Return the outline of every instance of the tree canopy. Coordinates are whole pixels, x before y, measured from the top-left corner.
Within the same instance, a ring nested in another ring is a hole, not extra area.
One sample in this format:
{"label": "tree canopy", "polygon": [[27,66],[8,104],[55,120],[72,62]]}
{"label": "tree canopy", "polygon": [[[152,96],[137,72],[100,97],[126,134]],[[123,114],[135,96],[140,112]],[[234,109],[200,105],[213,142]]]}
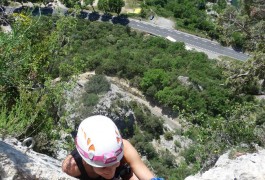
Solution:
{"label": "tree canopy", "polygon": [[118,14],[119,15],[121,11],[122,7],[124,7],[125,3],[123,0],[99,0],[98,5],[99,10],[103,10],[105,12],[113,12]]}

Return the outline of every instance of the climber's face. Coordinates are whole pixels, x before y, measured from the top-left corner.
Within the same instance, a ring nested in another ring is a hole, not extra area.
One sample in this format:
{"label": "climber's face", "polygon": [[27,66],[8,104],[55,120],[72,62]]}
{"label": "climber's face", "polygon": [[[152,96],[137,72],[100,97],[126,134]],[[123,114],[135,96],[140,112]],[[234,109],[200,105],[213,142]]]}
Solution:
{"label": "climber's face", "polygon": [[94,172],[101,176],[102,177],[106,179],[112,179],[114,177],[116,169],[120,164],[120,162],[117,163],[111,166],[107,167],[93,167]]}

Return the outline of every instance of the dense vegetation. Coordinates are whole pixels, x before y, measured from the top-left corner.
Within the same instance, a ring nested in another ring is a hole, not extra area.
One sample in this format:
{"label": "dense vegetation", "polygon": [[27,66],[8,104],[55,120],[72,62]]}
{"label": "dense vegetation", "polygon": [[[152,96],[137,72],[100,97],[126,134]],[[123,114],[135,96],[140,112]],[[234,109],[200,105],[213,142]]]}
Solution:
{"label": "dense vegetation", "polygon": [[[139,126],[134,129],[134,136],[129,137],[142,155],[146,155],[156,173],[168,179],[183,179],[188,175],[211,165],[218,155],[229,148],[247,144],[250,149],[253,143],[264,145],[264,133],[265,129],[264,116],[265,105],[264,101],[256,102],[253,96],[265,90],[258,82],[264,78],[264,54],[259,50],[250,62],[241,64],[236,63],[224,64],[214,60],[209,60],[205,54],[186,50],[183,43],[175,43],[169,42],[162,38],[151,36],[133,31],[128,27],[78,19],[71,17],[33,17],[22,14],[14,14],[12,26],[13,32],[8,34],[0,33],[0,40],[0,102],[1,113],[0,120],[0,134],[11,134],[19,138],[34,136],[38,141],[36,150],[47,153],[52,153],[52,149],[47,149],[59,136],[59,130],[67,128],[64,118],[67,114],[63,114],[62,107],[64,103],[63,91],[68,88],[66,83],[74,74],[95,70],[97,74],[103,74],[125,78],[130,80],[132,86],[138,87],[152,101],[185,121],[181,135],[186,136],[193,140],[193,146],[183,151],[184,161],[176,165],[169,152],[157,153],[149,142],[154,138],[158,138],[162,134],[161,123],[159,119],[151,118],[149,113],[138,108],[134,103],[129,106],[134,109]],[[92,81],[99,85],[93,89],[87,87],[88,98],[92,98],[85,104],[89,107],[94,105],[98,100],[95,92],[108,90],[108,86],[102,86],[106,81],[101,76]],[[62,80],[56,83],[52,80],[58,77]],[[164,136],[170,139],[172,135],[168,133]],[[175,145],[180,146],[176,141]]]}
{"label": "dense vegetation", "polygon": [[[206,11],[206,1],[202,0],[201,1],[195,0],[147,0],[145,4],[143,8],[148,10],[150,8],[158,14],[158,15],[166,17],[174,17],[176,21],[176,27],[179,28],[187,29],[192,31],[196,31],[196,30],[204,32],[209,33],[209,35],[213,37],[216,33],[215,31],[215,27],[209,16],[207,16]],[[220,1],[219,5],[223,1]]]}
{"label": "dense vegetation", "polygon": [[251,52],[256,50],[260,51],[264,53],[265,48],[264,45],[265,36],[264,38],[265,31],[265,27],[264,29],[265,24],[264,19],[265,19],[264,6],[263,7],[264,2],[256,0],[250,1],[245,0],[240,3],[240,8],[236,8],[232,6],[227,7],[221,14],[220,18],[218,20],[218,25],[221,29],[221,33],[220,40],[223,44],[235,46],[235,47],[251,51]]}
{"label": "dense vegetation", "polygon": [[153,15],[157,14],[157,15],[173,19],[176,23],[176,29],[183,30],[213,39],[217,40],[224,45],[233,47],[238,50],[248,51],[252,51],[257,48],[264,49],[263,40],[264,42],[264,10],[263,1],[255,0],[254,1],[242,0],[232,1],[231,5],[225,0],[156,0],[148,0],[144,1],[139,1],[143,10],[141,16],[145,17],[151,14]]}

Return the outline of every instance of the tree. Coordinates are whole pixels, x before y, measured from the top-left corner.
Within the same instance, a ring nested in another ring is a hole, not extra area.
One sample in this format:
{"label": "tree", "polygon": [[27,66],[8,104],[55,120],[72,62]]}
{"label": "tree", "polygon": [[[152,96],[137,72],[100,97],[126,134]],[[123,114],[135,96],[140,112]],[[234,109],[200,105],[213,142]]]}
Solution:
{"label": "tree", "polygon": [[108,0],[99,0],[98,3],[98,8],[99,10],[103,10],[105,13],[109,12],[109,9]]}
{"label": "tree", "polygon": [[232,38],[231,43],[233,47],[242,49],[245,43],[245,39],[243,35],[242,34],[238,32],[234,32],[233,34],[232,32]]}
{"label": "tree", "polygon": [[170,77],[168,73],[161,69],[151,69],[144,73],[144,76],[140,84],[141,87],[144,91],[145,93],[151,86],[155,86],[157,90],[161,90],[164,87],[168,85],[170,81]]}
{"label": "tree", "polygon": [[220,9],[225,9],[227,7],[227,3],[226,0],[218,0],[217,3]]}
{"label": "tree", "polygon": [[114,12],[118,14],[119,15],[121,11],[122,8],[125,4],[123,0],[109,0],[109,8],[111,12]]}
{"label": "tree", "polygon": [[[59,67],[60,61],[58,52],[63,53],[65,46],[65,30],[67,33],[69,29],[65,28],[65,24],[69,28],[73,27],[71,21],[67,21],[73,17],[62,17],[61,22],[56,17],[49,17],[43,16],[39,17],[29,16],[19,14],[12,24],[12,33],[0,33],[0,96],[0,108],[1,112],[0,123],[0,134],[5,133],[13,135],[22,139],[27,136],[40,137],[40,134],[44,134],[47,141],[47,145],[51,145],[57,134],[58,124],[60,117],[63,113],[58,111],[63,99],[62,94],[66,87],[59,82],[52,84],[51,79],[59,76]],[[47,147],[41,146],[42,141],[38,141],[35,147],[38,151],[47,152]]]}
{"label": "tree", "polygon": [[85,5],[90,5],[92,8],[94,12],[95,10],[93,4],[95,0],[85,0],[83,1]]}
{"label": "tree", "polygon": [[123,0],[99,0],[98,5],[98,7],[101,11],[102,9],[105,13],[109,12],[113,12],[118,14],[119,15],[121,11],[122,8],[125,4]]}
{"label": "tree", "polygon": [[264,52],[265,36],[264,38],[265,30],[265,23],[263,20],[265,16],[261,7],[260,8],[260,3],[252,1],[244,1],[245,5],[243,10],[239,11],[234,7],[230,6],[226,8],[224,12],[220,16],[218,22],[221,33],[225,36],[219,36],[224,38],[228,45],[235,42],[234,40],[237,39],[237,43],[240,39],[239,36],[244,38],[244,47],[248,50],[253,51],[258,50]]}
{"label": "tree", "polygon": [[226,84],[234,93],[239,94],[243,93],[256,95],[262,93],[265,89],[265,84],[262,79],[265,79],[265,74],[264,70],[265,68],[265,64],[264,53],[260,52],[255,52],[254,57],[247,61],[245,63],[238,67],[239,69],[240,67],[240,71],[236,72],[233,73],[227,80]]}

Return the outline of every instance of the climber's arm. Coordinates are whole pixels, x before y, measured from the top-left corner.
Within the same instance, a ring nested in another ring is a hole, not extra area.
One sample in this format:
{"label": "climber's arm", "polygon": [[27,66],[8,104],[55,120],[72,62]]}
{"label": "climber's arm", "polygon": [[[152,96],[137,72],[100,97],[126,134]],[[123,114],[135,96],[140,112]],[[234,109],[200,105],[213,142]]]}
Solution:
{"label": "climber's arm", "polygon": [[79,170],[75,160],[74,159],[72,155],[68,155],[64,161],[63,160],[62,167],[62,171],[69,175],[74,177],[78,177],[81,173]]}
{"label": "climber's arm", "polygon": [[154,175],[147,167],[141,159],[138,153],[135,148],[131,145],[129,141],[125,140],[123,140],[124,148],[124,155],[125,159],[130,165],[132,171],[134,175],[133,176],[130,180],[138,180],[136,179],[145,180],[150,180],[150,179],[155,177]]}

